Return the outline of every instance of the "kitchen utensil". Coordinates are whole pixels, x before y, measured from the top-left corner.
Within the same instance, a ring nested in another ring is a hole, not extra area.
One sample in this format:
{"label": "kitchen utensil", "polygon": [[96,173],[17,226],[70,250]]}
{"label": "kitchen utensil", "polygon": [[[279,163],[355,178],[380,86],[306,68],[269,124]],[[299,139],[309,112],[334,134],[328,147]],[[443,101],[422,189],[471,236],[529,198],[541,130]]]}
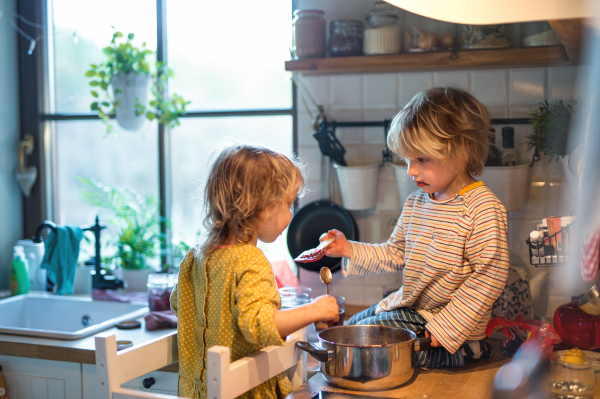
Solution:
{"label": "kitchen utensil", "polygon": [[335,135],[334,130],[335,129],[327,128],[323,125],[317,132],[313,133],[313,137],[318,141],[320,150],[323,154],[328,156],[332,159],[338,164],[343,166],[347,166],[344,156],[346,151],[345,149]]}
{"label": "kitchen utensil", "polygon": [[312,343],[300,341],[295,345],[320,361],[320,370],[326,381],[339,387],[354,390],[365,391],[389,389],[401,385],[410,379],[414,371],[412,358],[413,352],[426,349],[432,343],[430,338],[417,339],[415,333],[406,329],[377,325],[354,325],[328,328],[318,333],[319,343]]}
{"label": "kitchen utensil", "polygon": [[570,348],[576,347],[585,350],[594,350],[600,348],[600,317],[586,313],[578,305],[578,301],[574,301],[559,306],[554,313],[553,321],[553,325],[561,338],[565,347]]}
{"label": "kitchen utensil", "polygon": [[600,315],[600,294],[596,285],[594,285],[585,293],[578,303],[579,308],[588,314],[597,316]]}
{"label": "kitchen utensil", "polygon": [[[288,228],[287,239],[288,250],[292,258],[295,258],[306,250],[312,248],[315,242],[318,242],[321,235],[331,229],[336,229],[340,231],[350,240],[359,240],[359,235],[358,228],[352,216],[348,211],[331,201],[323,200],[319,200],[310,203],[299,209],[292,219]],[[341,258],[324,257],[317,261],[306,263],[297,263],[298,266],[309,271],[318,272],[322,266],[328,266],[333,273],[341,267]]]}
{"label": "kitchen utensil", "polygon": [[329,295],[329,285],[331,284],[332,280],[332,274],[329,268],[327,267],[322,267],[320,271],[320,278],[322,282],[326,285],[326,294]]}
{"label": "kitchen utensil", "polygon": [[554,354],[550,359],[550,369],[548,379],[548,388],[553,398],[571,398],[592,399],[594,390],[594,372],[592,364],[592,360],[587,358],[586,356],[570,355],[570,362],[564,361],[565,355]]}
{"label": "kitchen utensil", "polygon": [[293,260],[296,262],[302,262],[300,263],[309,262],[313,262],[318,260],[322,258],[325,254],[325,250],[330,244],[334,242],[332,238],[331,240],[326,240],[320,243],[316,248],[305,251]]}

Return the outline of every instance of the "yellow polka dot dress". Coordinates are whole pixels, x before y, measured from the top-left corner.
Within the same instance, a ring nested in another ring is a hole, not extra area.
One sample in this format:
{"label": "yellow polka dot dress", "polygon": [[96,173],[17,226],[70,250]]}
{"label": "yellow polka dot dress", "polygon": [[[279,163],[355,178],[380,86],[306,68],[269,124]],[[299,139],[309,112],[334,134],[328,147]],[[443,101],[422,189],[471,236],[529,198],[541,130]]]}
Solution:
{"label": "yellow polka dot dress", "polygon": [[[284,344],[274,324],[274,312],[280,308],[280,299],[270,264],[260,249],[250,244],[239,244],[234,246],[219,248],[206,257],[193,249],[188,252],[180,267],[178,284],[171,296],[171,307],[178,319],[179,380],[178,395],[188,398],[205,398],[207,377],[206,366],[206,349],[216,345],[230,347],[232,362],[248,355],[266,346]],[[293,391],[287,376],[282,373],[242,395],[238,398],[252,399],[283,398]]]}

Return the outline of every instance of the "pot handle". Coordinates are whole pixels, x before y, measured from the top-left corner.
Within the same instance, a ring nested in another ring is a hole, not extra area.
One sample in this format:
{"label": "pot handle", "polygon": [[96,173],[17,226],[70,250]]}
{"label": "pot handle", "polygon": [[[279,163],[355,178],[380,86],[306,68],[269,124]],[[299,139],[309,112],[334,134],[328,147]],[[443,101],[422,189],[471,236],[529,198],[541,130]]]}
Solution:
{"label": "pot handle", "polygon": [[313,357],[321,362],[326,362],[332,358],[333,358],[333,351],[324,348],[314,343],[302,341],[297,341],[295,346],[304,351],[305,351]]}
{"label": "pot handle", "polygon": [[425,338],[416,338],[414,344],[414,350],[417,351],[422,351],[430,347],[431,341],[431,337],[427,337]]}

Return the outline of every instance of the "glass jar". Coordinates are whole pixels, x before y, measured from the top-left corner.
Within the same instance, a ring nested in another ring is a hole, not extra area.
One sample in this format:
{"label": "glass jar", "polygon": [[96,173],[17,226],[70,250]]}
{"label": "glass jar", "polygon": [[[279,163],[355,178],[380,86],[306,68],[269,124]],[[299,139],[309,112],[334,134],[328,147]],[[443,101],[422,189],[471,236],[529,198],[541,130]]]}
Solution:
{"label": "glass jar", "polygon": [[156,273],[148,275],[147,287],[149,302],[149,307],[150,311],[161,311],[170,310],[170,296],[174,287],[177,282],[178,274]]}
{"label": "glass jar", "polygon": [[535,22],[521,23],[521,46],[526,47],[549,46],[562,45],[562,43],[555,31],[547,21],[539,21]]}
{"label": "glass jar", "polygon": [[339,20],[330,22],[329,55],[333,57],[338,56],[351,56],[362,55],[363,51],[363,25],[362,21],[356,20]]}
{"label": "glass jar", "polygon": [[293,34],[292,37],[292,50],[295,59],[324,57],[326,53],[326,21],[324,17],[324,11],[320,10],[295,10],[292,25]]}
{"label": "glass jar", "polygon": [[399,9],[385,2],[375,2],[373,7],[366,17],[368,24],[364,32],[364,37],[363,52],[368,55],[381,54],[392,54],[400,52],[400,38]]}
{"label": "glass jar", "polygon": [[466,50],[488,49],[509,48],[513,46],[511,38],[512,26],[508,24],[501,24],[497,25],[462,25],[460,37],[461,43],[461,49]]}
{"label": "glass jar", "polygon": [[456,24],[432,19],[416,14],[405,12],[404,17],[404,39],[403,52],[449,51],[454,50],[457,44],[457,28]]}

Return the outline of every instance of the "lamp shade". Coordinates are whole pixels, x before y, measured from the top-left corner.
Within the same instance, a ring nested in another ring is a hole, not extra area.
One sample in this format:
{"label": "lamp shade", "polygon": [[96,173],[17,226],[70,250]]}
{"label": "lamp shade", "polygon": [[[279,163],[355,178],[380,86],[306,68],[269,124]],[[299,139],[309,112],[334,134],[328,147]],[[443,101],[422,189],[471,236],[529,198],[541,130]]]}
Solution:
{"label": "lamp shade", "polygon": [[585,18],[594,16],[590,2],[595,0],[450,0],[386,0],[386,2],[410,12],[430,18],[454,23],[476,25],[484,25],[560,19]]}

